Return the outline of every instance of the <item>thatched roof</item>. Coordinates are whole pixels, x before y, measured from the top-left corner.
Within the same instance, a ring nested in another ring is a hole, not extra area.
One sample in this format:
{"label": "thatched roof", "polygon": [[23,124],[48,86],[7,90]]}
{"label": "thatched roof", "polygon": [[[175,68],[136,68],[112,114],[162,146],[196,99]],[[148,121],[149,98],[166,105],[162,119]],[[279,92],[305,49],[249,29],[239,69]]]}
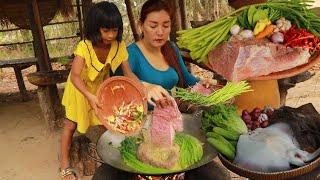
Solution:
{"label": "thatched roof", "polygon": [[[29,29],[29,21],[28,17],[29,17],[26,0],[0,0],[0,25],[7,25],[10,23],[12,23],[21,28],[28,29]],[[73,13],[74,9],[72,5],[73,0],[38,0],[38,4],[42,23],[42,25],[45,25],[49,23],[55,16],[57,12],[59,12],[64,16],[68,16]]]}

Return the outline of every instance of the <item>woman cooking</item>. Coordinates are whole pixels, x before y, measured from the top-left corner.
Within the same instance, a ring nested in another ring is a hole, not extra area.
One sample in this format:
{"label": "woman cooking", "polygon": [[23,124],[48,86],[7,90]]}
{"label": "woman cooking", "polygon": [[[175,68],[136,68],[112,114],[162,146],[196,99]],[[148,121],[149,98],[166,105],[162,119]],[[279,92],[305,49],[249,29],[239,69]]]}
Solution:
{"label": "woman cooking", "polygon": [[[133,73],[139,78],[147,89],[148,94],[149,110],[153,107],[149,105],[165,107],[170,101],[165,101],[170,99],[170,90],[175,86],[186,88],[200,81],[187,71],[178,48],[174,43],[168,40],[171,29],[171,23],[173,16],[173,12],[168,3],[162,0],[149,0],[144,3],[141,10],[139,25],[142,32],[141,39],[138,41],[128,46],[127,49],[129,56],[128,60]],[[207,87],[211,84],[209,80],[204,80],[199,82]]]}
{"label": "woman cooking", "polygon": [[[128,60],[132,71],[142,82],[147,89],[148,95],[149,109],[154,108],[150,105],[164,107],[172,102],[171,101],[170,91],[174,86],[185,87],[191,86],[200,81],[198,79],[188,72],[184,64],[179,50],[173,42],[168,41],[169,34],[171,30],[171,22],[173,15],[173,13],[168,3],[162,0],[147,0],[142,7],[140,15],[139,25],[142,32],[141,40],[128,46],[127,49],[129,56]],[[229,174],[219,163],[211,162],[207,164],[186,173],[185,179],[205,179],[209,180],[213,179],[217,180],[222,179],[231,179]],[[107,179],[104,177],[108,177],[111,179],[128,179],[135,175],[118,170],[106,164],[102,164],[97,170],[92,180]],[[204,80],[199,82],[207,86],[211,85],[210,80]],[[121,72],[117,72],[116,74],[121,74]]]}

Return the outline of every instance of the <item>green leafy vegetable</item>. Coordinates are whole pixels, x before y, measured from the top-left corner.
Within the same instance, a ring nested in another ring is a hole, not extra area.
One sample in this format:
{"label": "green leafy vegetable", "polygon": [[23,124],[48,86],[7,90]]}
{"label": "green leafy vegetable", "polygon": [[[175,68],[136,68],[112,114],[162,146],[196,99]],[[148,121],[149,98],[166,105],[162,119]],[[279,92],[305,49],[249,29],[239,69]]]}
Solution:
{"label": "green leafy vegetable", "polygon": [[184,169],[200,160],[201,159],[203,155],[203,151],[202,144],[198,139],[190,135],[183,133],[177,133],[175,137],[175,143],[179,145],[180,149],[179,166],[183,169]]}
{"label": "green leafy vegetable", "polygon": [[236,111],[236,106],[232,105],[225,105],[221,103],[217,104],[217,105],[213,106],[211,110],[207,112],[204,113],[204,118],[202,121],[202,128],[205,132],[209,132],[212,131],[213,127],[216,126],[223,128],[227,130],[231,130],[239,133],[240,134],[247,132],[247,127],[243,120],[239,117]]}
{"label": "green leafy vegetable", "polygon": [[248,10],[248,14],[247,15],[248,21],[251,27],[254,27],[253,21],[253,17],[257,10],[255,7],[256,6],[251,5]]}
{"label": "green leafy vegetable", "polygon": [[255,13],[253,16],[252,24],[254,28],[256,24],[259,20],[260,20],[268,18],[268,13],[269,13],[268,9],[261,9],[259,8]]}
{"label": "green leafy vegetable", "polygon": [[173,172],[173,170],[171,170],[160,168],[155,167],[144,163],[139,160],[136,154],[139,143],[137,143],[141,141],[142,137],[138,136],[139,137],[128,137],[123,141],[121,142],[120,153],[122,158],[124,162],[132,168],[138,171],[143,172],[155,174],[160,174]]}
{"label": "green leafy vegetable", "polygon": [[[173,172],[176,170],[171,170],[167,169],[159,168],[144,163],[139,160],[136,153],[138,147],[142,140],[141,135],[136,137],[128,137],[123,141],[121,142],[120,153],[122,158],[125,163],[134,169],[141,172],[156,174],[160,174]],[[190,135],[182,133],[176,133],[175,139],[175,143],[179,146],[180,150],[179,164],[179,168],[183,169],[195,163],[201,159],[203,155],[203,151],[202,144],[198,139]]]}
{"label": "green leafy vegetable", "polygon": [[176,90],[177,90],[175,95],[174,96],[174,97],[179,98],[183,101],[188,101],[196,103],[198,105],[211,106],[216,104],[225,102],[236,96],[241,94],[242,93],[250,91],[250,87],[246,81],[241,81],[236,83],[232,82],[227,82],[227,84],[222,88],[218,90],[207,96],[205,96],[199,93],[193,93],[188,90],[181,88],[177,87]]}

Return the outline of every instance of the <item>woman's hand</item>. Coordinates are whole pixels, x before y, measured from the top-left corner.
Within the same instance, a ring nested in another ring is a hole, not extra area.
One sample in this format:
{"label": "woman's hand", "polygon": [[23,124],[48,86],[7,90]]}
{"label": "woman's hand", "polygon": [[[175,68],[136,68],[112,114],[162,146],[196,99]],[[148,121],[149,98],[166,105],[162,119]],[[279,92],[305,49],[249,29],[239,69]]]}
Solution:
{"label": "woman's hand", "polygon": [[98,114],[98,108],[102,109],[100,108],[102,108],[102,103],[99,102],[98,98],[94,95],[90,93],[90,94],[87,95],[87,99],[89,104],[94,111],[97,116]]}
{"label": "woman's hand", "polygon": [[198,82],[206,88],[208,88],[213,85],[214,85],[214,83],[213,79],[205,78],[207,79],[200,80],[200,82]]}
{"label": "woman's hand", "polygon": [[144,82],[141,83],[145,86],[147,93],[147,99],[148,103],[154,106],[158,106],[163,108],[170,104],[172,104],[172,100],[170,95],[169,95],[168,91],[161,87],[161,86]]}

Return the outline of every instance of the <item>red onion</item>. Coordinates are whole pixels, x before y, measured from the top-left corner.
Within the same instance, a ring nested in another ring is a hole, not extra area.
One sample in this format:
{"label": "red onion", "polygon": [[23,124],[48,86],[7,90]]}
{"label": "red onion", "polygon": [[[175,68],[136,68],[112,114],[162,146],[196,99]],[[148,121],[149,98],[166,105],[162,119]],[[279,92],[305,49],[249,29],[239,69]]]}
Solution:
{"label": "red onion", "polygon": [[263,129],[264,128],[268,126],[269,125],[269,121],[267,120],[263,121],[260,125]]}
{"label": "red onion", "polygon": [[242,120],[247,124],[249,124],[251,121],[251,116],[248,114],[243,114],[242,116]]}
{"label": "red onion", "polygon": [[284,42],[284,35],[280,32],[276,32],[272,34],[270,38],[270,40],[274,43],[275,43],[279,44]]}

